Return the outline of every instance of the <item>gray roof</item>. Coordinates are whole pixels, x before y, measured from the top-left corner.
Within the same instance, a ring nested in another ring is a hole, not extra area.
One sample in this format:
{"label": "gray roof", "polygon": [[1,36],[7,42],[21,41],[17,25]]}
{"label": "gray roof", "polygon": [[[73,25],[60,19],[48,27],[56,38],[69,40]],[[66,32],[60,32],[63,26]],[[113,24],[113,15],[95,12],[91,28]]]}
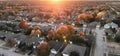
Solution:
{"label": "gray roof", "polygon": [[55,51],[59,51],[63,46],[63,42],[59,41],[49,41],[48,43],[51,48],[57,50]]}
{"label": "gray roof", "polygon": [[68,44],[65,49],[64,49],[62,53],[65,54],[71,55],[69,54],[74,51],[80,54],[78,55],[80,56],[84,56],[86,49],[86,47],[84,47],[72,44]]}
{"label": "gray roof", "polygon": [[41,38],[43,37],[37,38],[39,37],[31,37],[21,34],[13,34],[10,32],[7,33],[0,31],[0,36],[6,36],[6,40],[8,40],[16,38],[16,40],[18,40],[26,43],[30,43],[31,45],[32,42],[36,42],[36,43],[43,40]]}

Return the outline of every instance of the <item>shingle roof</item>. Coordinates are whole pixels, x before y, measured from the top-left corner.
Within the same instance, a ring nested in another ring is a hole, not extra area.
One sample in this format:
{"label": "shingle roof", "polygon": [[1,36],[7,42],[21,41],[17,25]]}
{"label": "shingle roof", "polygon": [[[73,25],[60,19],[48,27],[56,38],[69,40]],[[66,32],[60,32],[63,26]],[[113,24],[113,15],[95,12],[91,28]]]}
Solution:
{"label": "shingle roof", "polygon": [[80,56],[84,56],[86,49],[86,47],[84,47],[72,44],[68,44],[65,49],[64,49],[62,53],[65,54],[71,55],[69,54],[74,51],[80,54],[78,55]]}

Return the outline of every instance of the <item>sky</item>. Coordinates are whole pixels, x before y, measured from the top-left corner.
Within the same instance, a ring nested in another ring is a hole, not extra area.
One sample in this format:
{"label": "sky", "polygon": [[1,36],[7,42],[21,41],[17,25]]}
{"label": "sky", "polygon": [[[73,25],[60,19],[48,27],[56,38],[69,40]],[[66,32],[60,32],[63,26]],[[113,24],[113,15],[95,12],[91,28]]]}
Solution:
{"label": "sky", "polygon": [[[120,0],[67,0],[70,1],[120,1]],[[44,1],[46,0],[42,0]],[[34,1],[35,1],[36,0],[34,0]]]}
{"label": "sky", "polygon": [[[67,1],[120,1],[120,0],[67,0]],[[0,1],[11,1],[11,0],[0,0]],[[12,0],[12,1],[20,1],[20,0]],[[35,0],[27,0],[27,1],[35,1]],[[45,1],[45,0],[39,0],[39,1]],[[46,0],[47,1],[47,0]]]}
{"label": "sky", "polygon": [[[120,1],[120,0],[66,0],[68,1]],[[46,0],[42,0],[44,1]],[[36,0],[34,0],[34,1],[35,1]],[[64,1],[65,1],[65,0],[64,0]]]}

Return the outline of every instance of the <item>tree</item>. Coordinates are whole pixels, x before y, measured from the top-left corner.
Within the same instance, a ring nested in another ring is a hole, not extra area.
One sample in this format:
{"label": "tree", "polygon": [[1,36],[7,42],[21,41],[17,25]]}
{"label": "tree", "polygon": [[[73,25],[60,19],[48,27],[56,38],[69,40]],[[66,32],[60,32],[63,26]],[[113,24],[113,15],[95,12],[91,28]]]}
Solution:
{"label": "tree", "polygon": [[9,14],[13,16],[17,14],[19,12],[15,10],[11,10],[7,12],[9,13]]}
{"label": "tree", "polygon": [[118,42],[120,42],[120,35],[116,35],[115,37],[115,41]]}
{"label": "tree", "polygon": [[117,13],[114,11],[111,12],[111,13],[116,15]]}
{"label": "tree", "polygon": [[16,39],[9,39],[7,40],[7,44],[9,47],[13,47],[17,42]]}
{"label": "tree", "polygon": [[3,15],[0,11],[0,19],[2,15]]}
{"label": "tree", "polygon": [[80,37],[81,36],[84,36],[84,32],[79,32]]}
{"label": "tree", "polygon": [[49,56],[50,48],[47,42],[43,42],[40,44],[38,44],[37,48],[36,52],[37,50],[37,56]]}
{"label": "tree", "polygon": [[27,21],[23,19],[19,24],[20,29],[21,28],[25,28],[23,29],[28,28],[28,26]]}
{"label": "tree", "polygon": [[62,40],[63,40],[63,36],[68,37],[73,34],[74,34],[74,28],[72,26],[68,25],[62,25],[64,26],[60,26],[56,31],[56,37],[57,37]]}
{"label": "tree", "polygon": [[99,12],[96,17],[96,20],[99,20],[97,21],[101,20],[102,16],[103,16],[107,13],[106,12],[104,9],[103,11]]}
{"label": "tree", "polygon": [[78,15],[77,21],[80,22],[78,21],[84,20],[85,22],[89,22],[94,21],[94,16],[91,14],[87,14],[83,13],[83,14]]}
{"label": "tree", "polygon": [[116,34],[115,39],[115,41],[120,43],[120,32],[119,30]]}
{"label": "tree", "polygon": [[37,36],[37,37],[41,36],[42,32],[39,26],[35,26],[31,32],[30,36]]}
{"label": "tree", "polygon": [[82,45],[85,43],[84,38],[81,38],[81,36],[74,34],[72,35],[71,36],[67,38],[67,40],[72,41],[73,44]]}
{"label": "tree", "polygon": [[120,20],[120,19],[115,19],[111,21],[117,24],[118,24],[119,28],[120,26],[120,22],[119,24]]}
{"label": "tree", "polygon": [[32,25],[31,27],[30,25],[28,29],[26,29],[25,34],[26,35],[30,35],[33,29]]}
{"label": "tree", "polygon": [[54,40],[55,38],[55,31],[52,29],[50,29],[47,34],[47,39],[50,40]]}
{"label": "tree", "polygon": [[35,22],[39,22],[40,20],[40,18],[36,16],[32,18],[32,21]]}

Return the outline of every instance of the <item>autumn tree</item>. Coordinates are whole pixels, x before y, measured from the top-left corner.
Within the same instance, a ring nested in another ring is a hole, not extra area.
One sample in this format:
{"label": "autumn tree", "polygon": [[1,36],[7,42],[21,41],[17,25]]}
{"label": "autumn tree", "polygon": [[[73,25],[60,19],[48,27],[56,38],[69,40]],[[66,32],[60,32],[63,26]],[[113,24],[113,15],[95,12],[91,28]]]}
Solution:
{"label": "autumn tree", "polygon": [[43,42],[40,44],[38,44],[36,51],[37,52],[37,56],[49,56],[50,48],[47,42]]}
{"label": "autumn tree", "polygon": [[89,22],[94,21],[94,16],[91,14],[87,14],[83,13],[79,15],[78,16],[77,21],[80,22],[82,21],[80,20],[84,20],[85,22]]}
{"label": "autumn tree", "polygon": [[74,28],[72,26],[68,25],[62,25],[64,26],[60,26],[56,31],[56,37],[57,37],[62,40],[63,40],[63,36],[67,37],[66,38],[73,34],[74,34]]}
{"label": "autumn tree", "polygon": [[46,36],[48,40],[54,40],[55,38],[55,30],[51,29],[50,29],[47,34],[47,36]]}
{"label": "autumn tree", "polygon": [[23,19],[24,20],[21,20],[20,24],[19,22],[19,26],[20,28],[24,28],[24,29],[28,27],[27,21]]}
{"label": "autumn tree", "polygon": [[40,37],[42,33],[42,32],[39,26],[35,26],[31,32],[30,36],[35,36]]}

